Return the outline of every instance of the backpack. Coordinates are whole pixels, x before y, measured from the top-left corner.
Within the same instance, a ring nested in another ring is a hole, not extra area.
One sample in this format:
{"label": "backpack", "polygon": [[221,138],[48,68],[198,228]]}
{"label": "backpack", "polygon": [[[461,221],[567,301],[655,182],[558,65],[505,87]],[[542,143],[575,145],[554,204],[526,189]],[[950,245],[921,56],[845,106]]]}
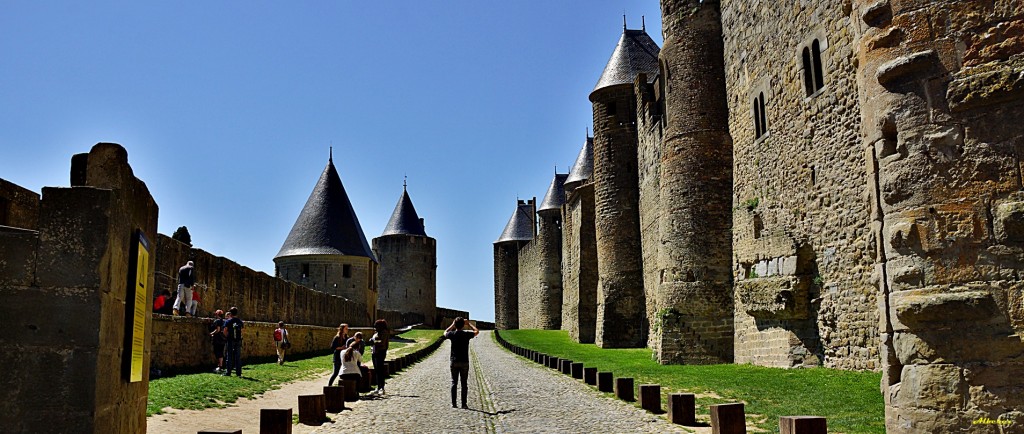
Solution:
{"label": "backpack", "polygon": [[229,321],[228,325],[230,326],[227,331],[228,333],[228,338],[233,341],[242,341],[242,323],[239,321]]}
{"label": "backpack", "polygon": [[282,339],[282,332],[280,328],[274,330],[274,340],[277,341],[281,341]]}

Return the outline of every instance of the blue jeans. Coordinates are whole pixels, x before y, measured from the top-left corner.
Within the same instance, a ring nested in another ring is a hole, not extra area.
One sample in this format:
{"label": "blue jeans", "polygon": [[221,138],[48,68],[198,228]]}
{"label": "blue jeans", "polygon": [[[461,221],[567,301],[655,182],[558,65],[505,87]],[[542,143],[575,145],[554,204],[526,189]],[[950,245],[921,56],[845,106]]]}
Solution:
{"label": "blue jeans", "polygon": [[380,350],[382,351],[375,350],[372,354],[372,361],[375,371],[375,378],[377,385],[377,389],[382,390],[385,388],[385,380],[384,369],[386,357],[386,350]]}
{"label": "blue jeans", "polygon": [[225,368],[229,376],[233,367],[235,369],[237,376],[242,377],[241,348],[242,342],[240,341],[228,340],[226,345],[225,364]]}

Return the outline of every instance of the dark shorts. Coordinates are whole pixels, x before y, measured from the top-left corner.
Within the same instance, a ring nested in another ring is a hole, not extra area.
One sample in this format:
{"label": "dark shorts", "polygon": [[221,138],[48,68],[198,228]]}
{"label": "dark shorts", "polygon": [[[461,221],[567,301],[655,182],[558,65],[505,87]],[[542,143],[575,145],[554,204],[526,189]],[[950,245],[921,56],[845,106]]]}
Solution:
{"label": "dark shorts", "polygon": [[225,346],[224,342],[213,341],[213,350],[215,357],[219,359],[224,357],[224,352]]}

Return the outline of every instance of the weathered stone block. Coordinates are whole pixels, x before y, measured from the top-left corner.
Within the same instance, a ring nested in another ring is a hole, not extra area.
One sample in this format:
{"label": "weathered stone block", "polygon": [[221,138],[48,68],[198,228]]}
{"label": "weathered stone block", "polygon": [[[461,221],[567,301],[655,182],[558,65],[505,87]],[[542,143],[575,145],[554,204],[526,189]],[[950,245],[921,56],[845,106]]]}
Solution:
{"label": "weathered stone block", "polygon": [[779,276],[744,280],[735,282],[736,291],[747,313],[755,317],[771,317],[781,319],[806,319],[809,313],[807,307],[807,298],[811,280],[805,276]]}
{"label": "weathered stone block", "polygon": [[963,379],[961,369],[955,365],[945,364],[933,364],[931,365],[908,365],[903,367],[900,385],[891,398],[891,404],[896,407],[928,409],[943,412],[955,412],[966,398],[967,392],[966,383]]}
{"label": "weathered stone block", "polygon": [[1002,242],[1019,242],[1024,241],[1024,202],[1018,201],[1014,201],[1000,204],[995,208],[994,225],[994,230],[996,239]]}
{"label": "weathered stone block", "polygon": [[999,310],[989,291],[976,287],[962,287],[958,288],[938,287],[931,287],[918,290],[898,291],[890,295],[893,309],[901,322],[907,325],[921,325],[930,323],[982,321],[992,319],[995,315],[999,314]]}

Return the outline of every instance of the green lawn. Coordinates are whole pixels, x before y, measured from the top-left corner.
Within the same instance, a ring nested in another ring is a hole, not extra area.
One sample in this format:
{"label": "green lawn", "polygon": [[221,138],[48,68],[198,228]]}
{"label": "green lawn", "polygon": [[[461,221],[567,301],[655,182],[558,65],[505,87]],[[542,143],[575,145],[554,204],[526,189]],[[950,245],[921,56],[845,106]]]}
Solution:
{"label": "green lawn", "polygon": [[597,367],[599,371],[612,371],[615,377],[633,377],[635,384],[660,384],[665,408],[668,393],[686,392],[698,394],[697,405],[698,419],[709,423],[707,405],[721,403],[743,401],[748,420],[771,432],[778,432],[778,417],[788,415],[813,415],[826,417],[830,433],[884,433],[884,404],[879,388],[880,374],[871,372],[853,372],[823,368],[801,369],[783,369],[734,364],[726,365],[661,365],[654,361],[651,349],[601,349],[592,344],[579,344],[571,340],[566,331],[528,330],[500,331],[502,337],[511,343],[554,356],[580,362],[589,367]]}
{"label": "green lawn", "polygon": [[[234,402],[240,397],[252,397],[280,387],[284,383],[314,378],[330,371],[333,367],[332,354],[296,360],[288,359],[283,366],[275,362],[258,364],[243,365],[243,377],[226,377],[212,373],[188,374],[150,380],[147,410],[147,416],[161,413],[162,408],[191,409],[218,408]],[[414,340],[414,343],[394,342],[390,346],[388,353],[389,360],[415,351],[428,345],[441,336],[441,330],[411,330],[400,335],[404,339]]]}

